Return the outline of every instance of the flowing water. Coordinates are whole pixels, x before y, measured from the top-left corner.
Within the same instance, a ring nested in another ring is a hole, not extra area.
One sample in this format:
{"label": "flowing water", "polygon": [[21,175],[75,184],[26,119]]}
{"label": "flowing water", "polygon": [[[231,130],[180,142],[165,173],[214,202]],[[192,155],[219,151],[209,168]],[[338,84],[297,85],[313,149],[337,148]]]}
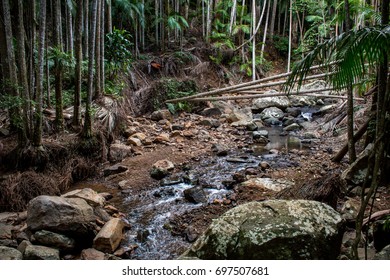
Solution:
{"label": "flowing water", "polygon": [[[123,200],[123,205],[128,211],[128,219],[132,227],[126,236],[128,245],[137,245],[138,247],[132,256],[135,259],[173,259],[178,257],[178,252],[182,252],[191,245],[180,236],[173,236],[166,226],[170,218],[174,215],[179,215],[187,211],[190,211],[202,205],[189,202],[184,198],[183,191],[194,186],[189,181],[195,181],[203,186],[209,202],[226,197],[232,191],[226,189],[223,184],[223,181],[232,179],[232,174],[246,168],[253,167],[258,167],[260,162],[266,160],[271,163],[276,163],[280,160],[277,155],[272,155],[268,152],[265,152],[258,147],[253,147],[252,153],[241,151],[232,152],[226,157],[209,157],[205,159],[201,159],[190,171],[183,171],[182,174],[175,174],[175,179],[170,183],[139,194],[130,194]],[[280,149],[281,147],[294,148],[300,148],[301,145],[296,146],[297,141],[290,143],[296,143],[291,146],[289,143],[290,136],[280,136],[282,128],[278,127],[268,128],[270,143],[266,150],[273,149]]]}

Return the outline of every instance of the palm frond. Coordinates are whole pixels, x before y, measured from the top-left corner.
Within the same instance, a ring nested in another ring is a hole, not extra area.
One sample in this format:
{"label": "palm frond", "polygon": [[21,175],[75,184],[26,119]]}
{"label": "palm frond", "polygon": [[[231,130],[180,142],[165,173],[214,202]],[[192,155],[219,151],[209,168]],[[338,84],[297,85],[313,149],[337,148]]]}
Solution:
{"label": "palm frond", "polygon": [[[304,59],[295,64],[291,74],[285,85],[285,90],[290,92],[296,83],[299,88],[302,84],[303,80],[310,70],[310,67],[318,61],[326,66],[334,72],[330,79],[333,87],[339,90],[344,88],[351,84],[364,80],[369,73],[368,69],[376,66],[385,60],[383,59],[390,54],[390,25],[382,26],[368,27],[344,33],[323,43],[316,46],[313,50],[308,53]],[[337,62],[331,67],[331,62]]]}

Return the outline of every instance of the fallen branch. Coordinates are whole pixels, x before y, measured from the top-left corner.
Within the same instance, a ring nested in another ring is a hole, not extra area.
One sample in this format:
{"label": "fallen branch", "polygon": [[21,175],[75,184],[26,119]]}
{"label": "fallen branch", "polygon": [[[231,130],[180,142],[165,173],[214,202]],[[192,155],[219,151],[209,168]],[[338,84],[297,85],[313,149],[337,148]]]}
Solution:
{"label": "fallen branch", "polygon": [[[362,137],[366,131],[368,127],[369,121],[368,121],[363,124],[363,125],[356,133],[353,137],[353,141],[356,143]],[[334,162],[340,162],[345,155],[348,151],[348,143],[342,147],[342,148],[331,160]]]}
{"label": "fallen branch", "polygon": [[[250,82],[244,83],[223,88],[213,90],[206,92],[204,92],[185,97],[175,99],[167,100],[166,103],[172,103],[210,95],[214,95],[222,93],[226,93],[230,92],[237,91],[237,89],[246,90],[259,88],[263,87],[267,87],[284,84],[287,81],[285,80],[277,82],[259,85],[259,84],[270,81],[287,77],[292,73],[290,72],[286,73],[273,76]],[[322,78],[333,74],[334,72],[329,73],[321,74],[316,75],[308,76],[304,80],[309,80],[313,79]],[[324,66],[318,65],[320,66],[313,67],[312,70],[317,69]]]}
{"label": "fallen branch", "polygon": [[363,220],[363,222],[362,227],[363,227],[369,222],[373,220],[377,220],[381,218],[390,214],[390,209],[386,209],[386,210],[379,211],[374,213],[368,217]]}

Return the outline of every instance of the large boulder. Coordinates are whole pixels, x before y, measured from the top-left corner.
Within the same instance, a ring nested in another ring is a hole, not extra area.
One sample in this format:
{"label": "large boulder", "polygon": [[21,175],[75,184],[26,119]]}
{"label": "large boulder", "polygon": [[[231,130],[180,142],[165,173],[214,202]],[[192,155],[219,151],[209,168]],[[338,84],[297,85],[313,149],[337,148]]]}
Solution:
{"label": "large boulder", "polygon": [[0,260],[22,260],[23,258],[22,253],[16,249],[8,247],[2,246],[0,246]]}
{"label": "large boulder", "polygon": [[291,201],[281,200],[271,200],[262,202],[252,202],[233,208],[214,221],[205,232],[183,255],[182,258],[217,259],[335,259],[339,255],[343,232],[343,220],[337,212],[327,205],[316,201],[300,200]]}
{"label": "large boulder", "polygon": [[35,242],[41,245],[52,247],[59,249],[61,251],[66,252],[74,250],[76,246],[76,244],[75,240],[71,238],[61,234],[59,234],[44,230],[43,230],[36,232],[33,236]]}
{"label": "large boulder", "polygon": [[84,199],[87,203],[93,207],[102,206],[105,204],[105,198],[90,188],[84,188],[82,189],[77,189],[66,193],[61,197],[70,198],[79,198]]}
{"label": "large boulder", "polygon": [[30,230],[34,232],[41,230],[46,230],[59,233],[63,233],[71,236],[80,237],[94,236],[94,231],[96,226],[95,222],[96,218],[93,209],[84,199],[78,198],[69,198],[53,196],[48,196],[42,195],[33,199],[28,203],[27,210],[27,224]]}
{"label": "large boulder", "polygon": [[52,248],[43,246],[35,245],[28,245],[25,250],[24,255],[24,259],[29,260],[60,260],[60,256],[59,251],[60,250]]}
{"label": "large boulder", "polygon": [[[272,107],[276,107],[283,110],[290,106],[290,101],[288,97],[286,96],[274,96],[276,97],[271,97],[259,98],[254,100],[252,106],[252,110],[257,111],[261,111],[266,108]],[[266,92],[269,94],[275,93],[279,93],[274,90],[270,90],[272,91]]]}

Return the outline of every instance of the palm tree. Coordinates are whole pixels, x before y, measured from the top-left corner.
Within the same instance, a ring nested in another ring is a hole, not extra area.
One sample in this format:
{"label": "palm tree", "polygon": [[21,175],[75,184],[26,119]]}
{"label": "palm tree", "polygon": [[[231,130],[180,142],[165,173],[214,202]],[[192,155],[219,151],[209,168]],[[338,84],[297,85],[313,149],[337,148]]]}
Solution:
{"label": "palm tree", "polygon": [[[352,30],[319,45],[313,50],[301,61],[295,66],[287,83],[290,90],[293,84],[297,83],[301,85],[303,79],[308,72],[310,67],[317,59],[324,63],[337,62],[332,66],[335,73],[330,79],[330,81],[336,89],[344,89],[357,82],[362,81],[368,78],[370,73],[369,68],[374,69],[378,69],[376,81],[378,88],[376,95],[376,101],[375,130],[373,142],[374,146],[369,157],[366,177],[363,185],[361,197],[361,207],[356,220],[356,238],[354,242],[352,254],[353,258],[358,258],[357,248],[361,238],[361,231],[365,210],[376,191],[381,181],[386,179],[384,175],[390,171],[389,167],[384,160],[390,156],[390,147],[388,141],[390,134],[390,121],[386,118],[390,113],[390,79],[388,76],[388,69],[389,65],[388,58],[390,54],[390,25],[388,25],[389,13],[389,0],[383,0],[382,5],[382,26],[368,27],[357,30]],[[369,188],[368,194],[364,191]]]}

